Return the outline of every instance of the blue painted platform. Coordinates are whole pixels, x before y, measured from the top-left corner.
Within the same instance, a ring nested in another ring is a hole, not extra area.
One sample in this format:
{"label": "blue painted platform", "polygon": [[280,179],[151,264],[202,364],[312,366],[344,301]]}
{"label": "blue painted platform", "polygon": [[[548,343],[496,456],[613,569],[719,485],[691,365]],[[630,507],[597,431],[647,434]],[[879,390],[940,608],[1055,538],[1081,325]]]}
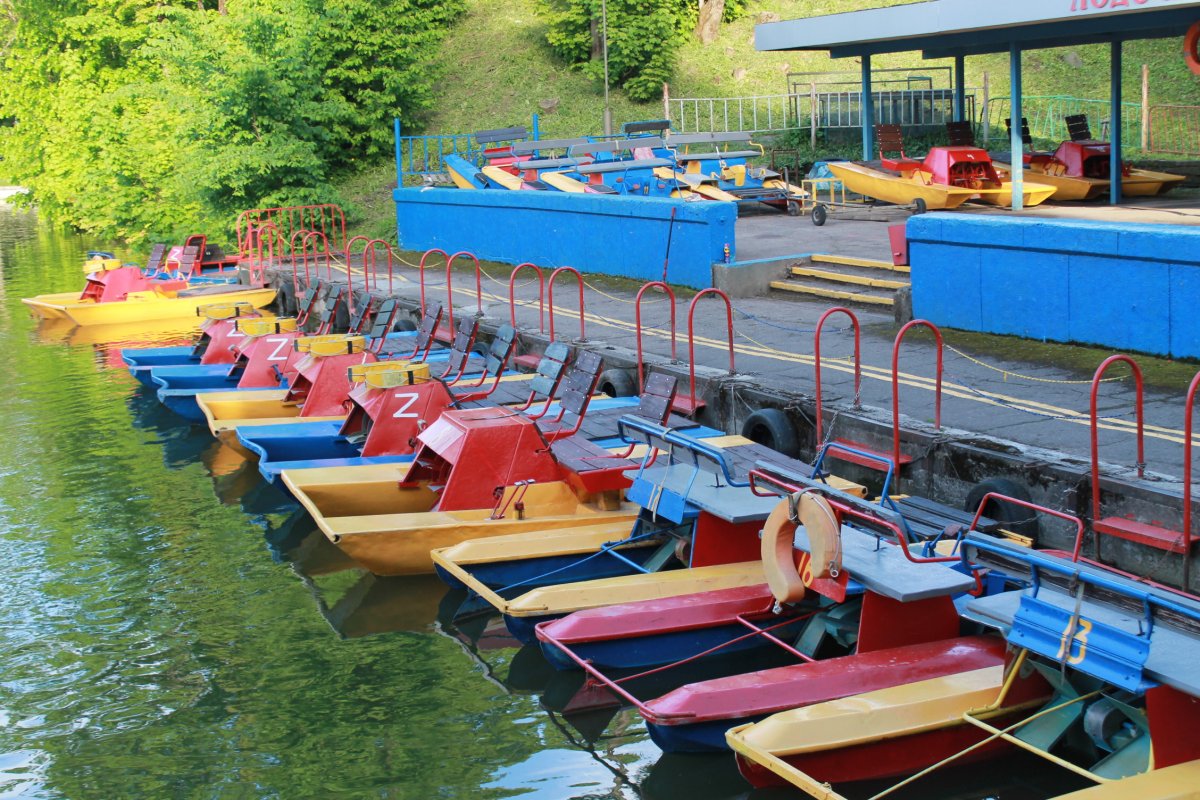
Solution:
{"label": "blue painted platform", "polygon": [[687,202],[666,198],[592,195],[542,191],[513,191],[434,188],[399,188],[392,193],[397,207],[397,227],[400,246],[416,252],[438,247],[449,252],[468,250],[483,259],[515,264],[529,261],[547,269],[567,264],[583,271],[645,280],[662,280],[668,233],[671,239],[667,281],[699,289],[711,286],[711,265],[725,260],[725,245],[736,254],[735,229],[737,210],[735,203]]}
{"label": "blue painted platform", "polygon": [[1200,317],[1194,310],[1200,298],[1200,226],[1098,223],[1037,217],[933,213],[911,217],[908,226],[914,316],[948,327],[1051,341],[1084,343],[1173,357],[1200,358]]}

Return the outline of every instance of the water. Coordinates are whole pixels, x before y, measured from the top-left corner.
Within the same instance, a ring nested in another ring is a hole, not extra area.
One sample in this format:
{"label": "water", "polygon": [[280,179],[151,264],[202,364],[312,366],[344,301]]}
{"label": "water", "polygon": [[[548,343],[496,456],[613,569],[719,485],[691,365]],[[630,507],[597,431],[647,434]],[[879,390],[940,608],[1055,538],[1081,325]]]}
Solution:
{"label": "water", "polygon": [[[547,708],[574,688],[568,677],[554,674],[535,650],[518,648],[494,622],[449,623],[456,602],[436,579],[378,579],[356,570],[233,450],[216,445],[205,430],[183,427],[120,368],[115,349],[85,331],[38,331],[18,298],[80,287],[83,252],[107,244],[56,232],[0,205],[0,373],[5,381],[0,424],[0,798],[578,798],[765,799],[793,794],[750,791],[726,757],[662,757],[629,710],[567,720]],[[909,797],[1040,797],[1048,794],[1010,776],[1038,774],[1023,763],[928,782]],[[126,329],[104,333],[133,341],[179,338]]]}

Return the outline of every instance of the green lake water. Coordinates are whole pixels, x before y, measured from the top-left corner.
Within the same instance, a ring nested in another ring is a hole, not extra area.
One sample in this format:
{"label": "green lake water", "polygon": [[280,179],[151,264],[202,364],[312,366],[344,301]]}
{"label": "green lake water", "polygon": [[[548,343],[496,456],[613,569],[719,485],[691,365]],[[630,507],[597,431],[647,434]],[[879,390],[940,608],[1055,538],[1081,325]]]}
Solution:
{"label": "green lake water", "polygon": [[[630,710],[565,718],[555,711],[578,685],[572,675],[554,674],[535,649],[518,649],[494,620],[451,624],[458,602],[437,579],[376,579],[347,564],[285,497],[261,483],[253,463],[167,412],[120,367],[118,349],[127,342],[180,341],[181,333],[153,336],[137,331],[112,331],[119,344],[91,342],[88,331],[40,330],[20,303],[21,296],[80,288],[85,250],[106,244],[58,232],[0,204],[0,540],[0,798],[682,798],[686,800],[764,799],[796,795],[748,789],[728,757],[662,757]],[[1038,798],[1048,792],[1029,783],[1042,769],[1011,761],[980,771],[946,774],[906,796]]]}

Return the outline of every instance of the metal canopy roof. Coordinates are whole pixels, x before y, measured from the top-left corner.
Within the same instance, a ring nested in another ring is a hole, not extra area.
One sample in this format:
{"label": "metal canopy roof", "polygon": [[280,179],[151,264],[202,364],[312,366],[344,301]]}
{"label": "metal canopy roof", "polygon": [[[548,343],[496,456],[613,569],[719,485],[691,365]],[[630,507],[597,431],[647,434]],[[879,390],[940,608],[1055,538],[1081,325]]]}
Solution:
{"label": "metal canopy roof", "polygon": [[1015,44],[1022,49],[1038,49],[1123,40],[1181,37],[1189,26],[1200,19],[1200,0],[928,0],[904,5],[756,25],[755,40],[757,50],[828,50],[832,58],[921,50],[927,59],[1007,51]]}

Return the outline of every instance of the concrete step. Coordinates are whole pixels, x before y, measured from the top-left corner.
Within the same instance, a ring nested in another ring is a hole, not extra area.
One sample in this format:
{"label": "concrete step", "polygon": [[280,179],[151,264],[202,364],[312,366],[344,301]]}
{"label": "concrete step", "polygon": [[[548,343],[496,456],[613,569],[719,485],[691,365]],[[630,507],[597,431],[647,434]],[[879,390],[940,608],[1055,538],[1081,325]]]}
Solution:
{"label": "concrete step", "polygon": [[848,302],[887,306],[894,306],[894,291],[847,283],[810,279],[803,282],[796,280],[771,281],[770,285],[773,289]]}
{"label": "concrete step", "polygon": [[810,257],[810,261],[817,264],[830,264],[868,269],[883,270],[907,274],[911,269],[907,266],[898,266],[886,261],[825,254],[815,254]]}
{"label": "concrete step", "polygon": [[894,290],[911,285],[909,281],[878,278],[872,276],[840,271],[830,271],[807,267],[792,267],[790,271],[791,275],[803,278],[814,278],[827,281],[853,284],[861,286]]}

